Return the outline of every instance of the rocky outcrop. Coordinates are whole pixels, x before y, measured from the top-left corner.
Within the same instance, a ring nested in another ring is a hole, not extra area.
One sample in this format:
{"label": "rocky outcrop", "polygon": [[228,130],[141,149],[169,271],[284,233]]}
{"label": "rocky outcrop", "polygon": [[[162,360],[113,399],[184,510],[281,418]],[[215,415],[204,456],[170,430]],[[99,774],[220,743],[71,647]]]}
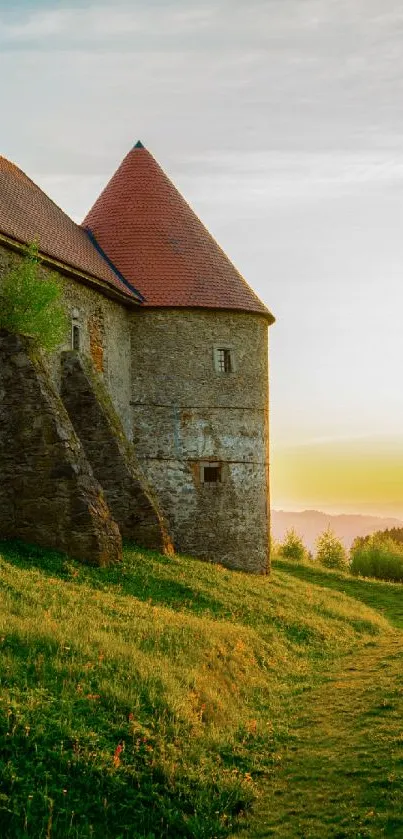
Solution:
{"label": "rocky outcrop", "polygon": [[80,442],[75,433],[67,413],[52,383],[46,366],[30,339],[0,331],[0,538],[21,540],[62,551],[82,561],[96,565],[106,565],[121,560],[121,538],[118,527],[112,518],[100,486],[94,476]]}
{"label": "rocky outcrop", "polygon": [[173,550],[165,524],[136,461],[134,449],[127,439],[120,420],[100,377],[94,373],[88,361],[80,357],[78,353],[71,351],[62,354],[61,396],[75,430],[82,444],[95,476],[103,488],[108,505],[114,519],[118,524],[123,538],[144,547],[172,554]]}

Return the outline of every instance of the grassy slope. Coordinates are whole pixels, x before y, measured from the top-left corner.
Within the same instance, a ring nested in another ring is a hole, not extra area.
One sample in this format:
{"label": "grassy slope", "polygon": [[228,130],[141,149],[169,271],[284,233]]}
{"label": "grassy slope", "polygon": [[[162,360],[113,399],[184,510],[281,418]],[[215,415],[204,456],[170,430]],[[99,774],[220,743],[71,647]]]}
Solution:
{"label": "grassy slope", "polygon": [[307,692],[302,703],[298,704],[281,757],[281,763],[264,792],[244,835],[251,839],[274,836],[278,839],[294,839],[298,837],[313,839],[373,839],[380,837],[403,837],[403,741],[402,728],[403,704],[403,591],[401,586],[372,580],[357,580],[345,574],[295,563],[279,562],[277,566],[285,570],[296,578],[320,584],[323,589],[342,591],[378,609],[398,631],[378,636],[330,669],[325,680]]}
{"label": "grassy slope", "polygon": [[[168,558],[127,549],[123,567],[110,572],[88,569],[54,555],[3,546],[0,568],[0,721],[1,755],[0,836],[55,839],[97,837],[191,837],[208,839],[227,836],[236,828],[237,816],[250,806],[263,783],[278,776],[285,748],[292,738],[295,712],[319,686],[325,669],[344,654],[390,641],[391,629],[387,619],[359,600],[323,586],[323,579],[336,583],[337,575],[324,575],[322,581],[297,578],[300,570],[279,564],[270,580],[227,571],[186,558]],[[376,606],[376,597],[367,601]]]}

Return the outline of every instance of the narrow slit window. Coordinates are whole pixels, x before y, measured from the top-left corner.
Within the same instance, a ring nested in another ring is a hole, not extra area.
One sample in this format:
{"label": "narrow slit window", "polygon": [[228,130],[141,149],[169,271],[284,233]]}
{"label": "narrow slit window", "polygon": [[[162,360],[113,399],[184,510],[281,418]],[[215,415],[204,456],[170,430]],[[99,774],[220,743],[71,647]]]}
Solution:
{"label": "narrow slit window", "polygon": [[217,366],[219,373],[232,373],[232,364],[231,351],[225,347],[218,347],[217,351]]}
{"label": "narrow slit window", "polygon": [[73,324],[72,329],[72,349],[78,351],[80,351],[80,328],[77,324]]}

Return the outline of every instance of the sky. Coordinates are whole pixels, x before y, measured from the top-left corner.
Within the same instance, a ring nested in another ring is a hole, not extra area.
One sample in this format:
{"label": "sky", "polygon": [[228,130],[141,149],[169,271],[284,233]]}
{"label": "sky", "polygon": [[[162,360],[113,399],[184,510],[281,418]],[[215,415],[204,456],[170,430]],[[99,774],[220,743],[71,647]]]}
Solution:
{"label": "sky", "polygon": [[80,221],[133,143],[140,137],[277,319],[270,331],[272,504],[283,509],[314,507],[335,512],[366,512],[403,516],[403,325],[403,7],[400,0],[159,0],[58,0],[0,0],[0,48],[1,154],[15,162],[73,218]]}

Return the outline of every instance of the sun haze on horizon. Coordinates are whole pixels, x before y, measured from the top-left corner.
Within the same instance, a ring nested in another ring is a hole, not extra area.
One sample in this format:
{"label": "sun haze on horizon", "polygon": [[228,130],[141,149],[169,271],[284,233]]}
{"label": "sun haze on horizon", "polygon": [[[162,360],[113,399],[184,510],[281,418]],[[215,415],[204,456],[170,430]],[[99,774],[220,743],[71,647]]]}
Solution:
{"label": "sun haze on horizon", "polygon": [[303,445],[273,447],[272,458],[272,504],[274,508],[300,511],[307,508],[321,510],[331,513],[356,513],[380,516],[403,518],[402,478],[403,474],[403,445],[401,440],[386,438],[359,438],[354,440],[308,441]]}

